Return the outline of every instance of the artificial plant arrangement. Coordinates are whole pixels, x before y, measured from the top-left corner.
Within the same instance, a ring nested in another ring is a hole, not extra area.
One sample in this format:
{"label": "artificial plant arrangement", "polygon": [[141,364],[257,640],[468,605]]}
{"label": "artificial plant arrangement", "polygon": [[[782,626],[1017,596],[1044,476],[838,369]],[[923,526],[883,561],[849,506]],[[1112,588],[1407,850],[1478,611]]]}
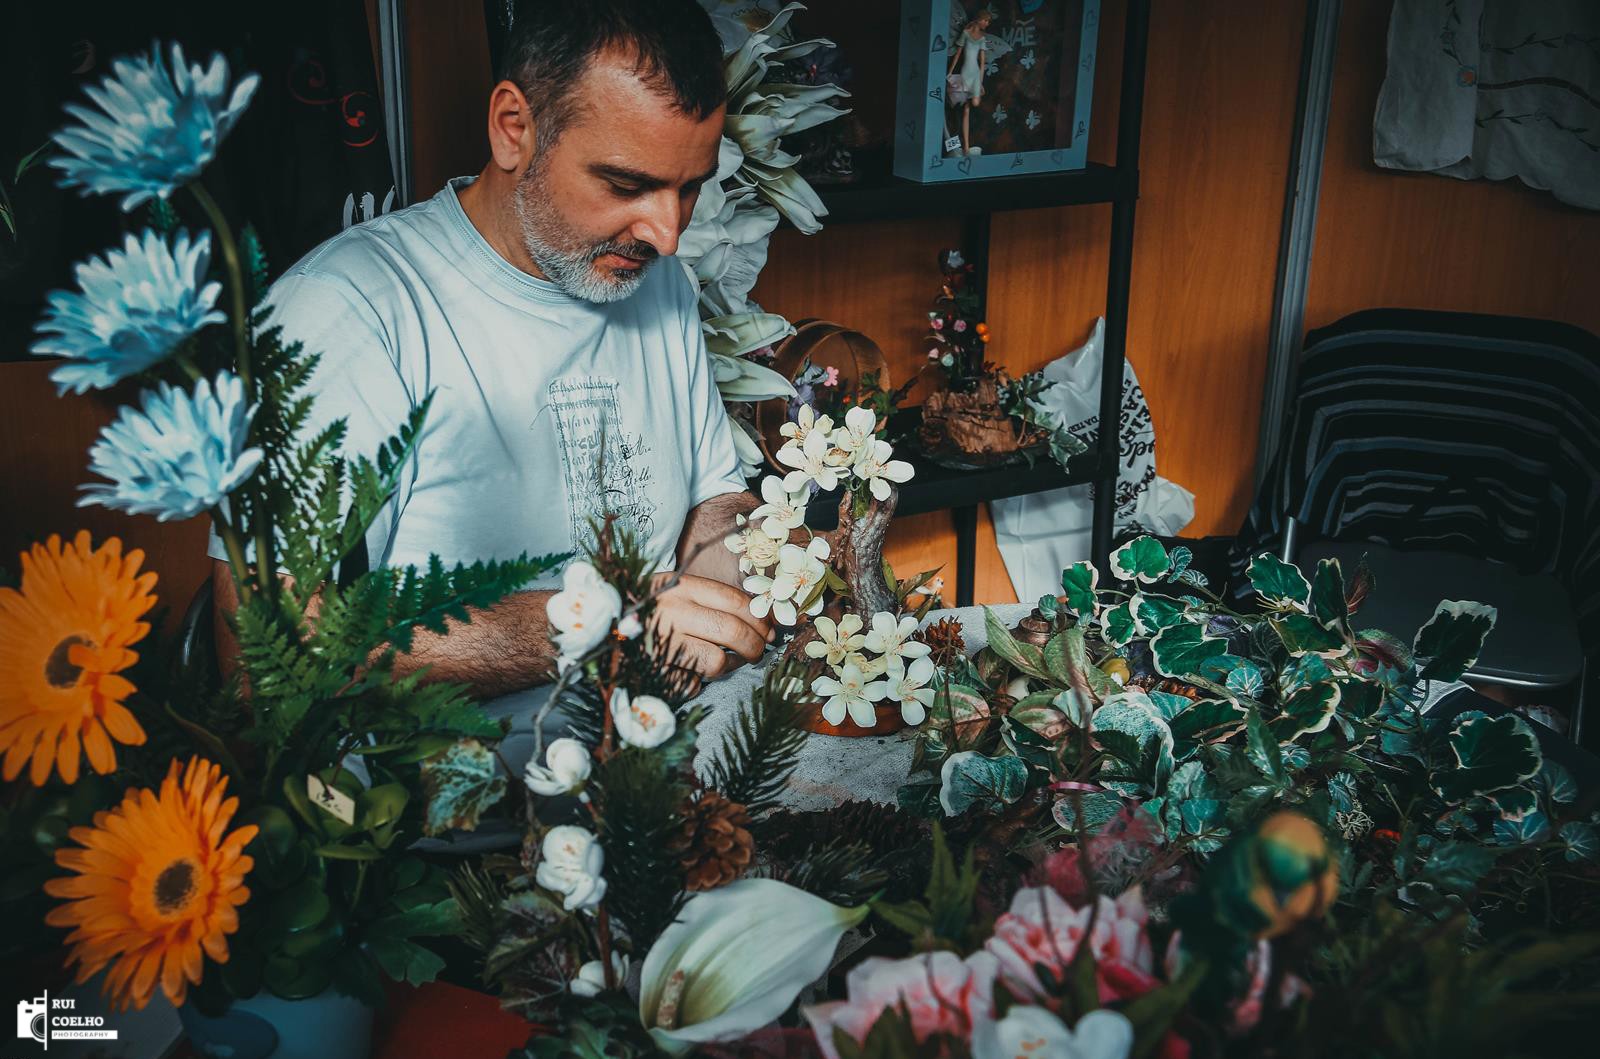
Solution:
{"label": "artificial plant arrangement", "polygon": [[80,982],[100,972],[116,1005],[142,1007],[156,994],[212,1012],[262,991],[293,1000],[334,989],[376,1006],[383,980],[429,981],[444,963],[421,939],[458,930],[457,908],[442,873],[411,850],[414,839],[472,825],[505,790],[492,747],[501,732],[458,687],[393,672],[418,630],[441,632],[551,567],[553,558],[430,568],[379,568],[337,581],[333,576],[391,494],[425,427],[426,401],[375,456],[341,457],[342,421],[306,437],[312,399],[304,390],[319,358],[268,325],[266,263],[252,229],[237,236],[201,176],[260,83],[254,74],[234,81],[222,56],[191,65],[178,45],[113,62],[111,76],[87,91],[92,105],[73,105],[47,162],[84,193],[119,195],[125,214],[145,206],[150,226],[77,268],[78,289],[52,293],[32,352],[63,358],[51,375],[61,391],[103,390],[131,380],[146,386],[94,443],[83,502],[171,521],[205,514],[223,543],[237,596],[238,674],[225,680],[203,651],[180,658],[136,649],[150,634],[155,578],[118,540],[50,539],[23,556],[19,585],[0,590],[0,734],[5,780],[33,786],[7,792],[6,842],[29,820],[53,865],[16,865],[57,901],[44,920],[63,929]]}
{"label": "artificial plant arrangement", "polygon": [[[759,29],[750,30],[726,16],[719,20],[726,48],[727,112],[716,177],[702,187],[689,227],[682,234],[677,257],[699,285],[702,325],[717,384],[728,407],[741,462],[748,478],[764,463],[752,421],[752,402],[794,395],[792,383],[761,362],[770,358],[772,345],[794,331],[786,318],[764,311],[748,297],[766,261],[771,233],[784,218],[806,235],[819,231],[827,209],[796,168],[799,157],[784,150],[782,138],[816,128],[847,113],[831,102],[849,94],[835,83],[808,83],[790,69],[820,49],[834,47],[825,39],[794,40],[788,22],[805,5],[789,2]],[[708,9],[721,6],[705,0]]]}
{"label": "artificial plant arrangement", "polygon": [[[930,393],[923,405],[918,437],[927,454],[937,462],[966,469],[1024,460],[1030,463],[1044,449],[1064,469],[1072,457],[1087,450],[1085,445],[1035,402],[1053,384],[1037,372],[1016,379],[988,358],[993,332],[980,317],[982,298],[976,268],[956,250],[945,250],[938,257],[943,280],[928,315],[927,352],[923,371],[942,372],[945,386]],[[889,400],[895,405],[916,381],[916,377]]]}
{"label": "artificial plant arrangement", "polygon": [[[1015,634],[986,611],[988,647],[945,667],[900,805],[959,829],[990,855],[1043,863],[1053,879],[1052,849],[1067,842],[1075,865],[1098,875],[1100,892],[1059,886],[1078,919],[1100,899],[1138,894],[1183,936],[1167,953],[1165,980],[1184,998],[1143,985],[1121,1010],[1129,1016],[1177,1007],[1176,1032],[1201,1054],[1257,1054],[1271,1042],[1278,1054],[1494,1055],[1557,1027],[1591,1009],[1600,943],[1600,813],[1520,717],[1472,710],[1430,721],[1424,707],[1473,663],[1496,618],[1492,607],[1445,601],[1410,643],[1353,622],[1373,582],[1364,567],[1348,583],[1338,562],[1324,560],[1309,574],[1266,554],[1248,570],[1260,608],[1236,612],[1213,593],[1184,550],[1139,536],[1112,554],[1111,569],[1131,590],[1100,588],[1096,568],[1081,562],[1064,572],[1062,596],[1046,596]],[[1266,946],[1294,921],[1327,908],[1331,921]],[[1178,1054],[1140,1029],[1126,1055]],[[1218,1000],[1252,981],[1244,1013]],[[1122,948],[1118,959],[1149,976],[1152,964]],[[1101,980],[1100,1003],[1130,994]],[[858,1021],[851,1039],[870,1042],[869,1022]],[[1056,961],[1068,994],[1076,968]]]}

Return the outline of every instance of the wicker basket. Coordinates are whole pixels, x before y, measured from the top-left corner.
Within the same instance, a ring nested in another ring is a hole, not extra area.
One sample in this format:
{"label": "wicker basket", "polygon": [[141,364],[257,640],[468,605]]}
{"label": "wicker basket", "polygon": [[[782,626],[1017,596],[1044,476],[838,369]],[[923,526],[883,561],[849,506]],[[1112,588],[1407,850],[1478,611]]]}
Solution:
{"label": "wicker basket", "polygon": [[[796,322],[797,332],[776,347],[772,369],[792,381],[801,372],[808,359],[814,364],[839,368],[841,392],[858,392],[859,382],[865,374],[876,372],[879,386],[887,391],[891,386],[887,362],[880,348],[862,333],[828,321],[809,319]],[[779,468],[775,453],[787,441],[780,433],[780,427],[788,421],[788,401],[782,397],[758,403],[755,408],[755,424],[764,454],[772,468]]]}

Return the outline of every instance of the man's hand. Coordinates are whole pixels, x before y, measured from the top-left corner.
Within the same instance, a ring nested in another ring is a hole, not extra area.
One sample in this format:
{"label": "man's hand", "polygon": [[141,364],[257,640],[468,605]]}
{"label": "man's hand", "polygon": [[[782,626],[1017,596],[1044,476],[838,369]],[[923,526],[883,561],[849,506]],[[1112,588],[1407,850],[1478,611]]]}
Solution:
{"label": "man's hand", "polygon": [[750,597],[739,589],[710,578],[673,572],[655,574],[651,587],[659,589],[662,584],[674,578],[677,582],[658,596],[653,626],[656,635],[669,639],[672,651],[681,652],[683,661],[705,679],[715,678],[732,667],[726,648],[748,663],[759,660],[774,636],[770,620],[755,618],[749,611]]}

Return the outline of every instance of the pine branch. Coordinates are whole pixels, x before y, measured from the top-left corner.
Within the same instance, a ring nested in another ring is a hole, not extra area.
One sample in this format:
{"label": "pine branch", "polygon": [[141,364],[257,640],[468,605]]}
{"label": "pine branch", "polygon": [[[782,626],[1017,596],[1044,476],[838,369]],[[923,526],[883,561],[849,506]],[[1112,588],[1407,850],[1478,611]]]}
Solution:
{"label": "pine branch", "polygon": [[732,801],[742,804],[753,815],[776,807],[777,800],[797,765],[797,755],[807,735],[798,725],[804,666],[791,661],[770,669],[763,686],[753,694],[750,707],[741,713],[737,723],[728,729],[719,752],[711,766],[709,785]]}
{"label": "pine branch", "polygon": [[599,811],[601,843],[606,852],[607,905],[613,916],[624,924],[635,951],[644,953],[676,916],[683,903],[683,870],[678,857],[666,845],[684,823],[679,808],[687,802],[688,789],[668,770],[656,752],[628,747],[597,767],[591,786]]}
{"label": "pine branch", "polygon": [[889,880],[889,873],[877,865],[874,850],[865,842],[849,842],[836,839],[826,842],[813,843],[799,859],[785,871],[786,881],[791,885],[842,906],[857,906],[870,899],[882,889]]}

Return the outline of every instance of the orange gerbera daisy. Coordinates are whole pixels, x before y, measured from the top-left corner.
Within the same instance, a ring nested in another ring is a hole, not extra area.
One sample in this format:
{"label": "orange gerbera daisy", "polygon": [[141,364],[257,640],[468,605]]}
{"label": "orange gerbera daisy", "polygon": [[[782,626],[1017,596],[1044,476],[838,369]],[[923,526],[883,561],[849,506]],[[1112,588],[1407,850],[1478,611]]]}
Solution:
{"label": "orange gerbera daisy", "polygon": [[57,850],[57,864],[79,874],[46,881],[45,892],[68,901],[46,914],[49,925],[74,928],[67,939],[80,984],[111,963],[104,988],[118,1008],[145,1007],[158,985],[175,1006],[183,1004],[189,983],[200,983],[204,955],[221,964],[229,958],[226,936],[238,929],[238,908],[250,898],[243,881],[254,861],[241,853],[259,829],[250,824],[223,835],[239,804],[236,797],[224,798],[227,782],[218,766],[197,757],[190,760],[180,782],[180,763],[174,760],[158,795],[147,789],[130,789],[119,806],[97,814],[94,826],[73,828],[68,836],[83,847]]}
{"label": "orange gerbera daisy", "polygon": [[30,778],[35,785],[44,784],[54,766],[68,784],[77,781],[81,749],[97,773],[110,773],[116,764],[113,742],[142,745],[146,734],[122,701],[136,689],[120,672],[137,662],[138,654],[128,648],[148,634],[149,624],[139,620],[154,604],[155,573],[138,574],[144,555],[136,549],[123,556],[121,540],[109,538],[95,551],[88,532],[83,530],[65,547],[56,535],[22,555],[21,590],[0,588],[0,750],[4,750],[3,777],[15,780],[31,757]]}

